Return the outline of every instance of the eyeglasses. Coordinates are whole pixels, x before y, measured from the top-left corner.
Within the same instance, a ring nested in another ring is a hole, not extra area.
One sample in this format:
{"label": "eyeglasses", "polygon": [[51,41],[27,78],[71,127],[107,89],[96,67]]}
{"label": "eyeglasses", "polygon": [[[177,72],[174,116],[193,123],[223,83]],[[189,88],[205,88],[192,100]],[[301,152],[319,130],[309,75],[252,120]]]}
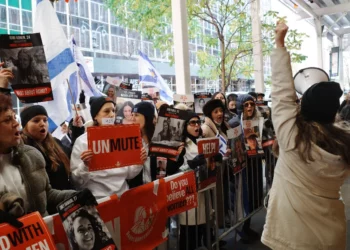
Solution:
{"label": "eyeglasses", "polygon": [[246,102],[245,104],[244,102],[244,107],[246,107],[246,108],[250,106],[253,107],[255,106],[255,103],[253,102]]}
{"label": "eyeglasses", "polygon": [[193,121],[189,121],[188,124],[188,125],[193,126],[193,127],[197,125],[199,126],[203,123],[202,122],[201,120],[191,120]]}

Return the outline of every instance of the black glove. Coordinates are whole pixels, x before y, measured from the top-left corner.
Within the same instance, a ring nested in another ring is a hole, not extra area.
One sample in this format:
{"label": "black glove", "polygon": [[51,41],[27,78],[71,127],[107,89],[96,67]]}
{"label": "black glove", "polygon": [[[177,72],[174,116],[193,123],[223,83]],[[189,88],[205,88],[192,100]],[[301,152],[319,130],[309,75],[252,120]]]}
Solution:
{"label": "black glove", "polygon": [[7,223],[14,227],[19,228],[21,228],[23,225],[23,223],[19,221],[12,215],[2,210],[0,210],[0,223]]}
{"label": "black glove", "polygon": [[203,165],[206,163],[206,160],[203,154],[199,154],[201,155],[197,155],[193,160],[188,160],[187,163],[191,169],[196,169],[196,167]]}
{"label": "black glove", "polygon": [[78,200],[83,202],[83,205],[92,206],[97,206],[98,204],[95,197],[94,196],[89,189],[86,188],[81,191],[80,191],[76,194],[78,199]]}
{"label": "black glove", "polygon": [[79,103],[82,104],[84,103],[85,105],[85,97],[84,90],[82,90],[79,96]]}
{"label": "black glove", "polygon": [[213,158],[214,158],[214,162],[222,162],[223,158],[223,157],[221,153],[216,154]]}

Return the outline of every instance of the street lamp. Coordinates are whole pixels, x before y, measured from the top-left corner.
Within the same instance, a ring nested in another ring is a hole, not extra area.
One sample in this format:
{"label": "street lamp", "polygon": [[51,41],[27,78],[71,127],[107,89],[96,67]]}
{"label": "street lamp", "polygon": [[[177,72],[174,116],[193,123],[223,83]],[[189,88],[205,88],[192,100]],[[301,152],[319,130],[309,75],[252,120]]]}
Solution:
{"label": "street lamp", "polygon": [[[93,34],[92,32],[92,48],[94,52],[94,57],[96,57],[96,49],[100,47],[100,46],[97,41],[97,34],[101,28],[101,33],[103,38],[106,34],[107,36],[107,32],[104,28],[104,26],[100,25],[95,30]],[[89,23],[82,21],[81,32],[84,33],[91,30]]]}

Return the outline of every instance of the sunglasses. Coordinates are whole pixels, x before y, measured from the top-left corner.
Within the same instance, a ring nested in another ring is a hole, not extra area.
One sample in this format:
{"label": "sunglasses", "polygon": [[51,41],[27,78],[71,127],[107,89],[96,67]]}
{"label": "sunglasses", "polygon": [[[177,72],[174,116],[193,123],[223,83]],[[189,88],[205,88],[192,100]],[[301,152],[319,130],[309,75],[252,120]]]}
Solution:
{"label": "sunglasses", "polygon": [[246,107],[246,108],[250,106],[253,107],[255,106],[255,103],[253,102],[246,102],[245,104],[244,102],[244,107]]}
{"label": "sunglasses", "polygon": [[197,121],[191,120],[193,121],[189,121],[188,124],[188,125],[193,126],[193,127],[197,125],[200,126],[201,126],[202,122],[201,120],[195,120]]}

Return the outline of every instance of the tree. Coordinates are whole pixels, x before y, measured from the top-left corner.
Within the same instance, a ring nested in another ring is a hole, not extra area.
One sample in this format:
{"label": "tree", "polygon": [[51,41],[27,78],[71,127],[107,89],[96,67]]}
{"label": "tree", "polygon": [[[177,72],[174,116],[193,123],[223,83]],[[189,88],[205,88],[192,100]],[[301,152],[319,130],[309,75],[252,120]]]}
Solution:
{"label": "tree", "polygon": [[[221,90],[225,91],[232,80],[244,77],[251,78],[254,70],[252,59],[253,48],[252,37],[252,30],[250,14],[250,5],[252,0],[187,0],[189,35],[190,40],[195,38],[204,46],[197,46],[197,56],[201,76],[210,79],[221,79]],[[119,23],[142,34],[146,38],[153,42],[155,48],[159,48],[161,52],[168,51],[170,56],[170,60],[173,61],[172,51],[173,41],[173,36],[171,30],[171,0],[149,0],[145,1],[137,0],[106,0],[107,5],[112,11]],[[278,19],[286,19],[283,17],[278,17],[278,13],[271,11],[265,14],[262,22],[263,48],[264,55],[268,55],[273,47],[274,31],[275,24]],[[290,30],[286,45],[292,56],[292,62],[301,62],[307,57],[297,53],[301,46],[302,41],[306,34],[299,33],[295,30]]]}

